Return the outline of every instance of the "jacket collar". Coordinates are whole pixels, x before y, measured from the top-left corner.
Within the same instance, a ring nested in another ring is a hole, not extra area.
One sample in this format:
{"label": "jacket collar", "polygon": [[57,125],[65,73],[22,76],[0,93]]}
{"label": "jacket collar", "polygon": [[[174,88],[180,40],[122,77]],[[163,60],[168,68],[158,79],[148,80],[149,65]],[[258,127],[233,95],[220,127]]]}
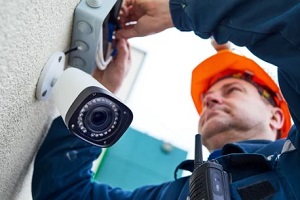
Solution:
{"label": "jacket collar", "polygon": [[[216,159],[221,156],[226,155],[233,153],[252,153],[261,154],[267,157],[268,155],[272,155],[276,152],[280,152],[284,143],[285,139],[279,139],[281,140],[276,140],[275,142],[267,140],[250,140],[242,141],[234,143],[229,143],[224,145],[223,148],[215,150],[209,155],[208,160],[211,160]],[[194,168],[194,160],[185,160],[176,167],[174,174],[175,179],[177,179],[177,172],[179,169],[183,170],[187,170],[191,172],[193,172]]]}
{"label": "jacket collar", "polygon": [[234,153],[255,153],[259,151],[259,150],[263,148],[267,145],[271,143],[273,141],[265,140],[245,140],[247,141],[242,141],[233,143],[229,143],[224,145],[223,148],[215,150],[209,155],[208,160],[216,159],[216,158],[220,156],[229,154]]}

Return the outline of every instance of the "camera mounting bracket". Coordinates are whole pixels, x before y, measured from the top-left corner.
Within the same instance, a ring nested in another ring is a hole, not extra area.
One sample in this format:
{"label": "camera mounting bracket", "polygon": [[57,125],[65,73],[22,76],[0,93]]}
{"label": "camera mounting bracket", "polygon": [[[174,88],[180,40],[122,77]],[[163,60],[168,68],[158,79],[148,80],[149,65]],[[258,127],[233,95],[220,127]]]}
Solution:
{"label": "camera mounting bracket", "polygon": [[36,98],[40,101],[44,101],[48,99],[51,93],[53,87],[55,83],[59,76],[63,73],[65,64],[65,54],[62,52],[54,52],[49,58],[45,64],[42,70],[37,84],[36,93]]}

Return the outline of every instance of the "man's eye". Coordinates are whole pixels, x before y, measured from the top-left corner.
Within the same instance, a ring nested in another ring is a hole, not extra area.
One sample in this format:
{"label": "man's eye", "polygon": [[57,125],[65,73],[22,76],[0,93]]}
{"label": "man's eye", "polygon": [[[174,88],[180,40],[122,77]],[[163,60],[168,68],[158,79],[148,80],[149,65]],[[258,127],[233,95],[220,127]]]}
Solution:
{"label": "man's eye", "polygon": [[237,87],[231,87],[226,90],[226,94],[230,94],[237,91],[241,91],[241,89]]}

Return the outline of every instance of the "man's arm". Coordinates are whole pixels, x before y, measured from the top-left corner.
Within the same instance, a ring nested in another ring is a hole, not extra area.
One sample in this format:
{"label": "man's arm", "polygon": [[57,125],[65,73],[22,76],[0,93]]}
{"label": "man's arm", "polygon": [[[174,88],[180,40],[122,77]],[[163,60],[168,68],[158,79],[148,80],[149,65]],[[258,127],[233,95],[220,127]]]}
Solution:
{"label": "man's arm", "polygon": [[120,20],[123,28],[117,32],[117,37],[124,38],[138,37],[153,34],[174,26],[181,31],[193,31],[202,38],[206,39],[213,36],[220,45],[230,41],[239,46],[245,46],[253,53],[260,58],[277,66],[282,66],[286,65],[286,60],[290,63],[296,63],[298,60],[282,59],[282,57],[293,56],[299,53],[300,45],[300,28],[299,24],[300,16],[300,4],[299,0],[292,0],[288,1],[282,0],[271,0],[267,1],[253,0],[234,0],[226,1],[212,0],[208,1],[200,0],[126,0]]}
{"label": "man's arm", "polygon": [[[123,190],[119,188],[113,188],[108,185],[93,181],[93,173],[91,170],[93,161],[101,154],[101,148],[92,145],[80,139],[69,132],[62,119],[59,117],[53,121],[52,125],[45,139],[36,156],[34,164],[34,170],[32,182],[32,195],[35,200],[42,199],[40,200],[51,199],[59,200],[68,199],[81,199],[122,200],[139,200],[168,199],[163,197],[168,189],[172,190],[172,183],[167,183],[157,186],[147,186],[136,189],[132,192]],[[182,187],[177,186],[186,182],[182,180],[178,180],[179,184],[174,184],[178,187],[176,191],[172,192],[175,197]]]}

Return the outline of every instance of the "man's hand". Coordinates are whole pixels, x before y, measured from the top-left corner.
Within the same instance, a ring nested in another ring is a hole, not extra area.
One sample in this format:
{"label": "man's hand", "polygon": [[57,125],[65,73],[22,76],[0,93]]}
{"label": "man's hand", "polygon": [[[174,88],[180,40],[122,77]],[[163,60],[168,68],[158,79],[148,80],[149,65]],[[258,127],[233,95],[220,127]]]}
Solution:
{"label": "man's hand", "polygon": [[120,88],[130,68],[131,63],[130,46],[127,40],[123,39],[120,39],[116,41],[117,49],[117,54],[114,58],[108,65],[105,70],[101,70],[97,68],[96,69],[93,73],[93,77],[97,80],[103,85],[110,91],[115,94]]}
{"label": "man's hand", "polygon": [[232,50],[233,48],[232,49],[232,44],[229,42],[228,42],[224,44],[218,44],[213,37],[209,38],[211,39],[211,44],[217,52],[218,51],[219,51],[227,49],[228,50]]}
{"label": "man's hand", "polygon": [[116,38],[123,38],[128,39],[128,38],[144,36],[160,32],[168,28],[174,27],[171,16],[169,8],[169,0],[125,0],[120,12],[120,23],[121,29],[116,32]]}

